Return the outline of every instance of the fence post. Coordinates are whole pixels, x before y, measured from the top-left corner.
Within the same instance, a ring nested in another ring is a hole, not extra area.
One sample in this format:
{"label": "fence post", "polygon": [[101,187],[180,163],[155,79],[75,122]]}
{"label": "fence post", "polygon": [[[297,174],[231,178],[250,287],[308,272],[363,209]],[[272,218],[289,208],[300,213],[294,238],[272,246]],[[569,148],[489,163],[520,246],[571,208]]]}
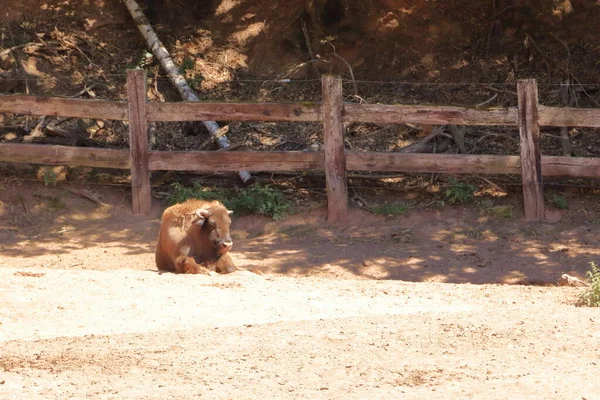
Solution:
{"label": "fence post", "polygon": [[524,199],[524,211],[526,220],[536,220],[540,221],[544,219],[545,215],[541,167],[540,134],[538,115],[538,92],[537,83],[535,79],[518,80],[517,90],[518,94],[518,115],[520,138],[522,179]]}
{"label": "fence post", "polygon": [[322,78],[322,112],[324,135],[324,151],[327,195],[328,211],[328,221],[335,223],[344,223],[347,221],[348,208],[348,196],[346,176],[346,164],[343,135],[342,112],[343,105],[342,90],[342,82],[340,78],[332,75],[324,75]]}
{"label": "fence post", "polygon": [[148,215],[151,211],[151,196],[149,162],[148,154],[149,152],[149,144],[146,111],[146,72],[143,70],[127,70],[127,77],[128,111],[131,166],[132,202],[132,210],[134,215]]}

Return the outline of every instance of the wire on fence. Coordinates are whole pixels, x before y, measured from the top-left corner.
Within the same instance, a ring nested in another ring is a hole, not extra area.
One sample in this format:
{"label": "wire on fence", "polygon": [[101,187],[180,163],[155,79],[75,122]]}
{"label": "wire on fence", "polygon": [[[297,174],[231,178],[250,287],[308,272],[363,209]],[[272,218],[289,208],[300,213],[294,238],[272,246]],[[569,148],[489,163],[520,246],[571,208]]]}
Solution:
{"label": "wire on fence", "polygon": [[[342,79],[343,83],[369,84],[378,85],[404,85],[427,86],[459,86],[463,85],[476,86],[516,86],[518,82],[498,82],[494,81],[486,82],[472,82],[468,81],[456,82],[426,82],[410,81],[376,80],[360,80]],[[247,78],[233,79],[220,82],[224,84],[231,83],[288,83],[292,84],[303,83],[321,83],[321,78],[309,79],[269,78],[261,78],[257,77],[252,79]],[[73,81],[73,77],[65,76],[37,77],[32,76],[30,77],[16,77],[18,78],[5,77],[1,78],[0,81],[41,81],[50,79],[60,81]],[[538,83],[538,86],[555,87],[570,87],[593,86],[600,87],[600,82],[589,82],[573,83]],[[110,74],[104,73],[100,75],[88,77],[80,77],[80,79],[87,80],[101,80],[104,78],[119,78],[126,79],[126,73],[120,73]],[[147,79],[157,79],[163,81],[169,81],[169,77],[165,75],[157,75],[149,74]]]}
{"label": "wire on fence", "polygon": [[[92,186],[119,187],[130,189],[131,183],[103,183],[84,181],[70,181],[66,180],[56,184],[80,184]],[[544,182],[543,187],[561,187],[576,188],[600,190],[600,185],[582,184],[554,182]],[[443,189],[450,188],[462,188],[466,182],[454,184],[448,183],[435,183],[426,183],[417,187],[411,186],[411,189],[426,189],[432,187]],[[288,188],[284,189],[276,188],[269,186],[271,190],[285,194],[289,194],[306,190],[315,191],[326,191],[326,187]],[[28,182],[44,183],[43,180],[31,178],[0,178],[0,182],[4,183],[11,182],[17,183]],[[208,190],[213,190],[237,192],[249,189],[244,189],[228,187],[222,187],[211,185],[200,186]],[[497,180],[493,184],[502,187],[522,187],[522,183]],[[349,185],[347,189],[361,190],[386,189],[386,187],[364,186]],[[161,184],[157,185],[151,185],[152,188],[170,189],[174,189],[173,184]],[[479,184],[468,182],[469,185],[479,188],[484,188],[494,186],[492,185],[483,183]],[[353,179],[364,179],[362,178],[354,177]],[[369,175],[363,178],[369,178]],[[300,173],[298,176],[303,177]]]}

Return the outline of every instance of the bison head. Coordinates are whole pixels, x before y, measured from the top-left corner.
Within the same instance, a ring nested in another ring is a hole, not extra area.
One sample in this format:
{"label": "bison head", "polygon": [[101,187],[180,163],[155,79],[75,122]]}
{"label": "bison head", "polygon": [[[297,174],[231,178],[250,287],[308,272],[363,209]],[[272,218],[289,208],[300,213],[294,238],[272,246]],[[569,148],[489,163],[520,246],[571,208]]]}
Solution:
{"label": "bison head", "polygon": [[230,250],[233,244],[233,243],[230,233],[230,227],[231,223],[230,214],[233,212],[228,210],[223,206],[220,206],[208,209],[197,209],[195,213],[197,217],[196,222],[201,228],[202,232],[205,233],[207,238],[211,245],[218,255],[224,254]]}

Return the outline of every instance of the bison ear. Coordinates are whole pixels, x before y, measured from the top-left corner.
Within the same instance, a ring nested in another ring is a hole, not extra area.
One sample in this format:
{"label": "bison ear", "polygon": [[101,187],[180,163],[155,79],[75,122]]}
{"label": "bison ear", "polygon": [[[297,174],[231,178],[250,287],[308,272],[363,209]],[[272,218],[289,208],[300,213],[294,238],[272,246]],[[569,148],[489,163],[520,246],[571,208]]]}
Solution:
{"label": "bison ear", "polygon": [[208,218],[210,214],[208,210],[204,209],[197,209],[195,212],[195,214],[197,218],[195,221],[197,225],[202,226],[204,223],[206,218]]}

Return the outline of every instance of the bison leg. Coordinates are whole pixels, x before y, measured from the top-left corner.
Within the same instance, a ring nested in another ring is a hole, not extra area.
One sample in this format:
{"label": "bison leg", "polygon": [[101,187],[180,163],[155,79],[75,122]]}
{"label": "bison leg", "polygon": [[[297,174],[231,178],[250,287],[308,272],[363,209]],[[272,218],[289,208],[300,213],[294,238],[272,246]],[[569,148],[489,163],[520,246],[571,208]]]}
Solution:
{"label": "bison leg", "polygon": [[210,270],[203,266],[198,264],[192,257],[185,256],[181,256],[176,259],[175,264],[176,270],[178,273],[195,274],[203,274],[210,275]]}
{"label": "bison leg", "polygon": [[219,257],[215,263],[215,271],[221,274],[226,274],[231,273],[237,270],[237,268],[234,263],[233,259],[229,253],[226,253]]}
{"label": "bison leg", "polygon": [[156,265],[158,270],[167,271],[171,271],[171,272],[175,271],[175,267],[173,265],[172,260],[167,257],[164,256],[160,250],[158,248],[155,254],[155,259]]}

